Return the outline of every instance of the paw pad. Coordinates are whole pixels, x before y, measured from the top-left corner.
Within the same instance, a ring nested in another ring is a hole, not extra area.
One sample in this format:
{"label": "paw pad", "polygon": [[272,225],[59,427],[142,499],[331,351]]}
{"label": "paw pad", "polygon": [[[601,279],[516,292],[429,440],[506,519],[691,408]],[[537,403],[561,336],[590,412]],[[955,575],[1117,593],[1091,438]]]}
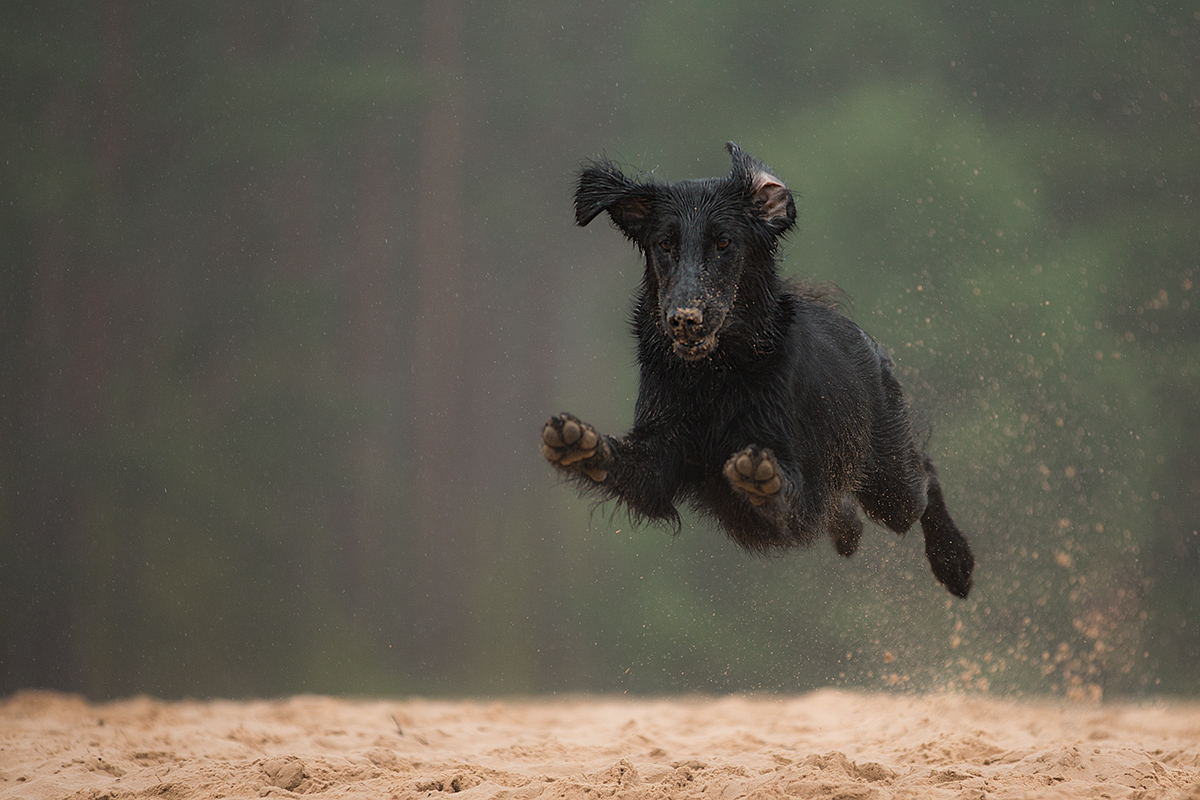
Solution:
{"label": "paw pad", "polygon": [[770,450],[761,450],[753,445],[729,458],[723,471],[734,488],[742,491],[750,503],[757,506],[775,498],[783,487],[782,478],[774,457]]}
{"label": "paw pad", "polygon": [[607,478],[606,449],[599,434],[589,425],[568,414],[564,413],[548,420],[543,429],[541,451],[546,459],[560,468],[581,472],[597,482],[603,482]]}

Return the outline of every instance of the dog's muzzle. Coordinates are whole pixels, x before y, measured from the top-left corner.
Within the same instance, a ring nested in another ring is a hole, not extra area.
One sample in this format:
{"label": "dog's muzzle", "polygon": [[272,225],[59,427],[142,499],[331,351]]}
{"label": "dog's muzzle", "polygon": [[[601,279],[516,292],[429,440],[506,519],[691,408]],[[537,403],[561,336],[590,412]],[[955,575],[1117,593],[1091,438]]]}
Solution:
{"label": "dog's muzzle", "polygon": [[703,311],[697,306],[674,307],[666,315],[667,328],[673,342],[673,353],[686,360],[698,360],[707,356],[715,349],[717,342],[716,330],[709,330],[705,323]]}

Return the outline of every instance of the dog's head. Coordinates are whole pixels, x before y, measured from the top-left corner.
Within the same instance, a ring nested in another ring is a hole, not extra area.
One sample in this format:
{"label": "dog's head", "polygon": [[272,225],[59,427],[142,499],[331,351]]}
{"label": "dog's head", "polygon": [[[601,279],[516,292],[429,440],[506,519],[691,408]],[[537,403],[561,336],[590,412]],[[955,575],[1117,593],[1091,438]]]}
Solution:
{"label": "dog's head", "polygon": [[727,144],[733,164],[727,177],[664,184],[652,180],[630,179],[611,161],[601,160],[588,164],[580,173],[575,199],[576,223],[583,227],[605,210],[618,228],[641,249],[647,259],[647,280],[658,299],[659,325],[669,337],[675,354],[686,360],[704,359],[716,349],[719,336],[737,297],[739,286],[748,270],[774,270],[774,255],[778,241],[795,223],[796,210],[791,193],[768,168],[732,143]]}

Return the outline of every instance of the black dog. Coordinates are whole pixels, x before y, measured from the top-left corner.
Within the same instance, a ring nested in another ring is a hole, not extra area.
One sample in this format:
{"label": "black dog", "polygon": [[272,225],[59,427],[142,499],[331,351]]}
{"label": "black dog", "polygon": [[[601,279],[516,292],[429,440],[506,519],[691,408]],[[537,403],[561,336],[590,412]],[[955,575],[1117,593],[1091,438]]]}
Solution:
{"label": "black dog", "polygon": [[728,177],[665,184],[627,178],[613,163],[600,159],[581,170],[575,197],[576,222],[584,227],[603,210],[647,258],[632,320],[637,339],[640,382],[633,429],[624,437],[606,436],[566,412],[548,421],[542,432],[542,451],[547,459],[586,490],[623,503],[633,517],[680,523],[675,503],[684,500],[717,519],[736,542],[749,549],[764,551],[810,543],[818,530],[828,530],[840,555],[851,556],[863,531],[852,497],[874,521],[901,534],[920,520],[932,573],[952,594],[965,598],[971,587],[974,562],[968,543],[947,512],[934,467],[916,438],[890,356],[862,330],[835,310],[829,291],[786,284],[778,273],[775,257],[779,240],[794,224],[797,212],[790,191],[762,164],[730,143],[733,165]]}

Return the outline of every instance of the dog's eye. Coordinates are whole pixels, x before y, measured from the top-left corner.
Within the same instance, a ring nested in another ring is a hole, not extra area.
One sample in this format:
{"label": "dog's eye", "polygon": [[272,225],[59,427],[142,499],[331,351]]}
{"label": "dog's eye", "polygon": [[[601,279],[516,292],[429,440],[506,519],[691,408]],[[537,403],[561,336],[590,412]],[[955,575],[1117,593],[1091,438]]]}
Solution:
{"label": "dog's eye", "polygon": [[659,247],[665,252],[670,252],[673,246],[672,242],[668,239],[664,239],[659,242]]}
{"label": "dog's eye", "polygon": [[723,250],[727,248],[731,243],[730,237],[720,237],[716,242],[716,246],[718,250]]}

